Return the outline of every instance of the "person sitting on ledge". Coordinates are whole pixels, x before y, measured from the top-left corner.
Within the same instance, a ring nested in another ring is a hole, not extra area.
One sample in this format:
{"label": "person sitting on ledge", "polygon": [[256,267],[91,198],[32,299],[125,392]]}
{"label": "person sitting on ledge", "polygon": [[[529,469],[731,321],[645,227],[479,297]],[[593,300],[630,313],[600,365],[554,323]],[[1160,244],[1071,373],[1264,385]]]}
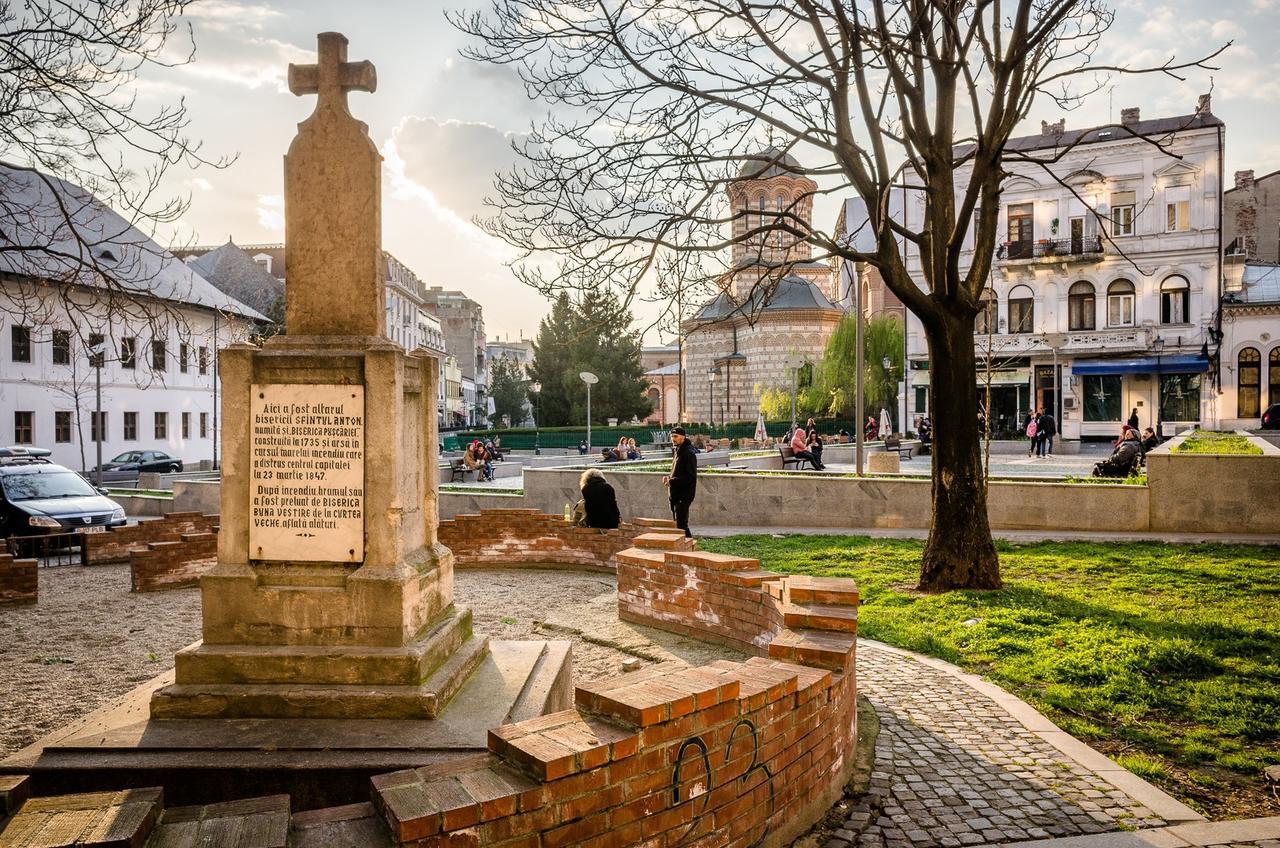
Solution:
{"label": "person sitting on ledge", "polygon": [[627,438],[626,460],[638,460],[642,458],[641,453],[634,438]]}
{"label": "person sitting on ledge", "polygon": [[585,455],[589,452],[589,448],[585,439],[581,439],[579,443],[578,448],[578,453],[581,455]]}
{"label": "person sitting on ledge", "polygon": [[1136,432],[1126,428],[1126,436],[1123,442],[1116,448],[1108,459],[1096,464],[1093,471],[1093,476],[1103,478],[1125,478],[1137,472],[1141,457],[1141,451]]}
{"label": "person sitting on ledge", "polygon": [[467,448],[462,457],[466,469],[478,472],[479,479],[486,481],[493,480],[492,468],[489,462],[485,459],[484,450],[478,441],[473,441]]}
{"label": "person sitting on ledge", "polygon": [[620,524],[620,515],[614,490],[599,469],[589,468],[580,475],[580,490],[582,497],[575,509],[575,525],[603,529],[617,529]]}
{"label": "person sitting on ledge", "polygon": [[620,461],[616,450],[606,447],[601,449],[601,462],[607,463]]}

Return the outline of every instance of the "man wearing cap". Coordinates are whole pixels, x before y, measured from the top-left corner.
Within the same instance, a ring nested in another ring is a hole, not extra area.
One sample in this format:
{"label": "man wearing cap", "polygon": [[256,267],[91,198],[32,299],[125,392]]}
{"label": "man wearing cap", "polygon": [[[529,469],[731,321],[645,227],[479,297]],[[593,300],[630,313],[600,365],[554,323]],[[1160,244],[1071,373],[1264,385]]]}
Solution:
{"label": "man wearing cap", "polygon": [[688,441],[684,428],[677,426],[672,429],[671,434],[674,451],[671,473],[663,477],[663,483],[667,486],[672,514],[678,528],[684,530],[686,536],[692,536],[688,521],[689,510],[696,493],[697,471],[697,457],[692,445]]}

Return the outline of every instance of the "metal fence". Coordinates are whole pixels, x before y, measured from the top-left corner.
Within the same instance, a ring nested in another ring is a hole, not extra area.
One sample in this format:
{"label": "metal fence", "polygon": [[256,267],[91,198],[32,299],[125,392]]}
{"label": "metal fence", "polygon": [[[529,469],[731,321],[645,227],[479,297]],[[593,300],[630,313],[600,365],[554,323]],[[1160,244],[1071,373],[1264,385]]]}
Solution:
{"label": "metal fence", "polygon": [[5,545],[8,553],[19,559],[36,559],[41,567],[85,565],[86,548],[82,543],[84,534],[76,533],[63,533],[31,536],[15,536],[5,539]]}

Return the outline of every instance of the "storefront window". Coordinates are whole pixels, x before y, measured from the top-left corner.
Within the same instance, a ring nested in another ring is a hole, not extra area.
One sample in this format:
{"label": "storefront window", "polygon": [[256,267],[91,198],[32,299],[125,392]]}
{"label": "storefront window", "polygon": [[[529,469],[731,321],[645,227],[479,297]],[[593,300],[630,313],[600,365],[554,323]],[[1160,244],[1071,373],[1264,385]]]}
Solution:
{"label": "storefront window", "polygon": [[1160,417],[1162,421],[1197,422],[1200,417],[1200,392],[1201,376],[1197,374],[1168,374],[1160,376]]}
{"label": "storefront window", "polygon": [[1084,391],[1083,408],[1084,422],[1119,422],[1122,417],[1121,394],[1121,377],[1117,375],[1087,375],[1082,378]]}

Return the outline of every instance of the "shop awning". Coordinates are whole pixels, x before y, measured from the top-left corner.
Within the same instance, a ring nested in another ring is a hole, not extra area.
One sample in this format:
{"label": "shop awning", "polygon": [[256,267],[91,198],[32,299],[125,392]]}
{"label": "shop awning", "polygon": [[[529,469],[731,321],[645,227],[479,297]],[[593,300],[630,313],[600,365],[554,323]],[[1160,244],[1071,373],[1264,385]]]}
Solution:
{"label": "shop awning", "polygon": [[1071,374],[1076,375],[1116,375],[1138,373],[1159,373],[1170,374],[1203,373],[1209,369],[1209,361],[1196,354],[1166,355],[1158,358],[1153,356],[1137,358],[1075,361],[1071,366]]}

